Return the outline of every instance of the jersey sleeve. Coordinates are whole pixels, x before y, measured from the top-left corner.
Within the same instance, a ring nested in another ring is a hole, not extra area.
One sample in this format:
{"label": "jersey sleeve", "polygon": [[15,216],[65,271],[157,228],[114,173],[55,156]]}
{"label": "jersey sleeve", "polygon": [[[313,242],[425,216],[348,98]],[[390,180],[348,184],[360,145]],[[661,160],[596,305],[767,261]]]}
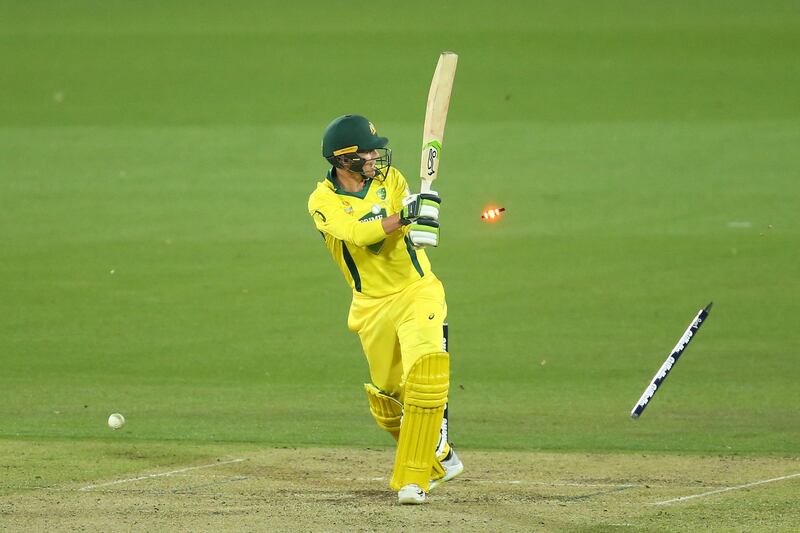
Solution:
{"label": "jersey sleeve", "polygon": [[308,210],[318,230],[335,238],[360,247],[365,247],[378,242],[386,238],[386,234],[384,230],[380,219],[371,221],[363,222],[358,221],[344,212],[343,208],[336,198],[330,199],[326,195],[315,193],[309,198]]}
{"label": "jersey sleeve", "polygon": [[402,202],[404,198],[410,194],[408,185],[402,173],[395,168],[393,173],[392,194],[392,204],[393,212],[396,213],[402,209]]}

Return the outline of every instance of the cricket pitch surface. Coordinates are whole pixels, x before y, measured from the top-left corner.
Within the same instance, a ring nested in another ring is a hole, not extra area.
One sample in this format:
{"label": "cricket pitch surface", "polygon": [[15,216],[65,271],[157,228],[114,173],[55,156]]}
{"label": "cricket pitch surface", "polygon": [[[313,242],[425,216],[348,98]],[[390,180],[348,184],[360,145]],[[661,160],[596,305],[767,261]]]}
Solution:
{"label": "cricket pitch surface", "polygon": [[179,531],[633,531],[717,530],[722,531],[791,531],[800,521],[800,458],[647,454],[507,452],[458,450],[466,469],[461,476],[433,491],[427,504],[420,506],[400,506],[387,486],[394,452],[385,449],[293,448],[261,450],[101,479],[73,481],[46,486],[27,486],[18,475],[15,482],[0,483],[0,530]]}

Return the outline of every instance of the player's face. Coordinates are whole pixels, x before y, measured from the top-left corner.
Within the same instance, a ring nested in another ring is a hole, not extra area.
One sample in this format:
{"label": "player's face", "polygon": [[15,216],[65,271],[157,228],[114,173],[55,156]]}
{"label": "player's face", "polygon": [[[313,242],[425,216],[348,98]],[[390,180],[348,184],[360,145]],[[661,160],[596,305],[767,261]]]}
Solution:
{"label": "player's face", "polygon": [[358,156],[364,160],[365,162],[363,166],[363,174],[370,178],[374,178],[376,174],[376,161],[380,156],[378,150],[373,150],[368,152],[358,152]]}

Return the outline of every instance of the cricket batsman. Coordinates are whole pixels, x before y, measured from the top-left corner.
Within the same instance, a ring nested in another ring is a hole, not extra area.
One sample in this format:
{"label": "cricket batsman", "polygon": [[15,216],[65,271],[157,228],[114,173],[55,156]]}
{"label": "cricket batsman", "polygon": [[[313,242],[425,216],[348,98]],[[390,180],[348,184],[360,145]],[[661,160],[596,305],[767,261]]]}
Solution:
{"label": "cricket batsman", "polygon": [[391,166],[391,154],[386,137],[379,136],[374,125],[363,116],[345,115],[335,119],[324,130],[321,154],[332,166],[308,199],[308,210],[332,257],[352,289],[353,296],[348,318],[348,328],[359,336],[368,363],[371,383],[364,384],[370,410],[378,425],[396,440],[396,456],[390,487],[397,492],[400,504],[422,504],[433,487],[463,472],[463,465],[448,441],[446,411],[449,386],[449,355],[443,342],[443,327],[447,311],[443,286],[432,269],[424,248],[439,245],[439,197],[436,192],[411,194],[402,173]]}

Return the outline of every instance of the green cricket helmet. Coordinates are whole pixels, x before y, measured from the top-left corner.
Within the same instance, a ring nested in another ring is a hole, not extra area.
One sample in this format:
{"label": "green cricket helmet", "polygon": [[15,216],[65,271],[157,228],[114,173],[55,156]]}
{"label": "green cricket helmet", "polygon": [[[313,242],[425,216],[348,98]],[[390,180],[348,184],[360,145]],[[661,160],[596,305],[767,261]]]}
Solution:
{"label": "green cricket helmet", "polygon": [[363,168],[366,163],[372,160],[360,157],[358,153],[370,152],[374,150],[378,151],[379,155],[376,161],[374,177],[382,181],[386,176],[391,165],[391,150],[386,147],[389,142],[388,138],[379,136],[375,127],[367,118],[359,115],[345,115],[335,119],[325,128],[322,144],[322,156],[335,167],[351,171],[365,176]]}

